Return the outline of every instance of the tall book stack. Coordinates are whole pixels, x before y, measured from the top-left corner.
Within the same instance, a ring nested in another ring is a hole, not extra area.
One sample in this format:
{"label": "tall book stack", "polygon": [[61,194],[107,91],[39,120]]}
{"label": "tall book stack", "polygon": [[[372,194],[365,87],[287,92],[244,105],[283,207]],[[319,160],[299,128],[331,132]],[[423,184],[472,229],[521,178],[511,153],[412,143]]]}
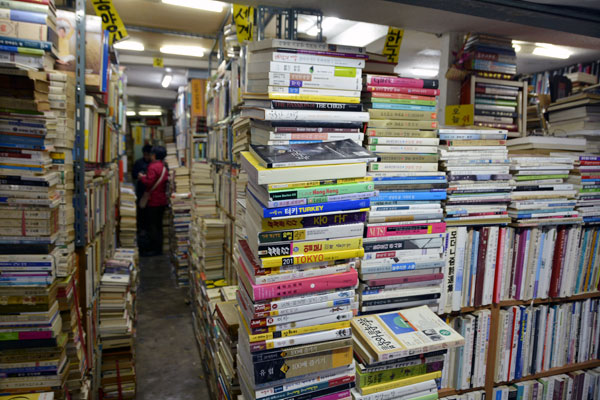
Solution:
{"label": "tall book stack", "polygon": [[[0,341],[1,370],[5,374],[0,382],[0,393],[54,392],[58,398],[64,395],[64,386],[68,373],[68,361],[65,350],[69,334],[63,331],[57,296],[57,259],[62,260],[61,252],[57,245],[59,226],[59,209],[61,198],[58,188],[60,181],[59,173],[52,170],[52,160],[48,151],[53,143],[47,132],[55,119],[43,114],[50,109],[48,100],[49,84],[45,72],[21,71],[14,69],[3,69],[0,73],[0,102],[2,109],[0,120],[0,167],[2,200],[0,204],[0,216],[3,228],[0,234],[0,249],[2,261],[0,265],[0,296],[5,299],[0,306],[0,318],[4,321],[1,330],[4,340]],[[61,268],[61,272],[66,273],[69,268]],[[39,362],[46,363],[43,368]]]}
{"label": "tall book stack", "polygon": [[505,83],[501,80],[495,80],[487,79],[483,81],[476,81],[473,94],[471,87],[471,78],[467,78],[463,83],[461,89],[461,96],[460,100],[461,104],[474,104],[474,125],[484,127],[505,129],[511,132],[516,132],[521,130],[520,104],[522,104],[522,98],[523,94],[519,87]]}
{"label": "tall book stack", "polygon": [[465,68],[475,75],[480,77],[498,79],[512,80],[517,71],[517,57],[510,38],[499,37],[487,34],[477,33],[468,38],[464,50],[466,59],[464,63]]}
{"label": "tall book stack", "polygon": [[61,179],[57,188],[61,198],[61,203],[59,207],[59,218],[60,232],[57,243],[61,249],[61,258],[57,264],[58,268],[57,272],[58,276],[64,276],[73,272],[75,263],[74,247],[75,235],[75,211],[73,206],[74,186],[73,158],[72,154],[75,138],[75,91],[74,78],[64,73],[58,72],[48,72],[49,92],[48,96],[51,113],[55,118],[55,122],[48,130],[47,138],[52,138],[54,149],[50,154],[53,163],[52,170],[57,171]]}
{"label": "tall book stack", "polygon": [[444,128],[439,130],[441,145],[439,150],[441,166],[446,172],[448,179],[448,197],[444,205],[445,219],[448,228],[445,241],[446,269],[443,298],[443,312],[459,311],[463,307],[478,306],[491,304],[494,285],[494,273],[498,248],[508,249],[506,238],[507,230],[498,226],[511,222],[508,212],[508,205],[511,199],[512,184],[510,170],[510,162],[506,148],[507,130],[456,128]]}
{"label": "tall book stack", "polygon": [[[508,328],[498,330],[497,362],[495,382],[511,381],[529,375],[572,364],[598,359],[599,353],[599,346],[596,333],[598,328],[598,299],[587,299],[587,300],[529,307],[525,306],[516,306],[500,309],[500,325]],[[575,398],[556,395],[552,398]]]}
{"label": "tall book stack", "polygon": [[[329,181],[324,184],[319,180],[364,180],[367,163],[376,157],[351,140],[337,142],[280,146],[251,146],[251,151],[242,153],[242,166],[249,175],[246,221],[248,241],[239,241],[240,253],[238,279],[240,283],[238,293],[240,324],[238,335],[238,370],[242,393],[246,399],[256,399],[278,393],[281,399],[294,398],[299,391],[313,398],[333,396],[338,399],[348,399],[355,380],[350,322],[358,307],[354,290],[358,280],[355,264],[364,253],[362,245],[363,223],[370,199],[340,200],[326,194],[344,184]],[[296,196],[306,205],[288,205],[273,203],[272,192]],[[279,185],[280,190],[274,191],[270,185]]]}
{"label": "tall book stack", "polygon": [[[239,323],[239,319],[236,306],[237,302],[234,295],[232,300],[225,300],[217,303],[215,307],[216,345],[217,352],[219,384],[222,392],[229,398],[234,398],[238,395],[241,394],[236,360]],[[235,292],[237,287],[228,286],[220,288],[220,292],[226,291],[230,292],[233,287]]]}
{"label": "tall book stack", "polygon": [[526,227],[545,225],[561,225],[581,222],[581,218],[575,208],[577,191],[572,183],[566,182],[573,167],[573,160],[569,157],[563,157],[519,154],[520,155],[511,155],[511,171],[515,182],[511,197],[511,202],[509,206],[509,215],[513,220],[513,226]]}
{"label": "tall book stack", "polygon": [[200,261],[200,271],[203,273],[204,279],[215,280],[221,279],[225,276],[224,265],[224,260],[225,222],[219,219],[204,218],[201,220],[199,253]]}
{"label": "tall book stack", "polygon": [[0,12],[2,16],[0,23],[0,64],[26,69],[40,69],[51,70],[54,66],[59,38],[56,23],[56,8],[53,0],[36,2],[16,1],[4,2],[0,4]]}
{"label": "tall book stack", "polygon": [[[592,154],[583,154],[579,155],[576,153],[570,156],[574,159],[574,168],[567,180],[567,183],[571,183],[578,192],[577,199],[577,209],[585,224],[595,224],[600,222],[600,156]],[[563,155],[563,153],[559,153],[556,155]]]}
{"label": "tall book stack", "polygon": [[[600,96],[595,93],[591,93],[583,92],[583,93],[561,98],[550,104],[548,108],[549,130],[552,135],[556,136],[573,138],[576,137],[584,137],[594,143],[594,152],[599,151],[598,138],[598,131],[600,128]],[[593,151],[589,147],[586,151]]]}
{"label": "tall book stack", "polygon": [[137,248],[137,224],[136,220],[137,210],[136,203],[135,188],[133,184],[121,182],[120,185],[119,208],[119,239],[120,245],[126,248]]}
{"label": "tall book stack", "polygon": [[192,218],[193,201],[189,192],[181,192],[177,191],[170,194],[170,213],[171,217],[170,226],[171,231],[170,238],[171,260],[176,281],[179,286],[187,286],[189,283],[189,259],[190,229]]}
{"label": "tall book stack", "polygon": [[357,359],[356,372],[356,388],[352,390],[353,400],[386,399],[438,399],[438,386],[436,381],[441,377],[445,354],[450,349],[465,344],[465,339],[445,323],[426,306],[421,306],[397,311],[357,317],[352,320],[354,351]]}
{"label": "tall book stack", "polygon": [[104,398],[111,398],[134,399],[136,391],[135,356],[134,339],[134,326],[136,314],[135,296],[138,272],[136,260],[136,249],[117,248],[112,258],[105,261],[101,278],[99,294],[100,298],[99,305],[99,335],[102,346],[102,372],[100,385]]}
{"label": "tall book stack", "polygon": [[210,164],[203,162],[193,161],[190,174],[191,178],[191,191],[194,204],[194,215],[200,217],[208,215],[214,215],[218,214],[213,184],[213,179],[211,176],[211,168]]}
{"label": "tall book stack", "polygon": [[438,171],[436,97],[439,93],[438,81],[429,79],[424,80],[378,75],[366,75],[364,81],[367,90],[363,94],[364,107],[368,108],[370,116],[367,129],[366,148],[378,155],[379,161],[370,163],[368,175],[373,181],[377,195],[371,199],[371,206],[366,227],[365,252],[359,271],[361,282],[359,293],[361,314],[422,305],[428,305],[437,311],[444,266],[443,251],[443,239],[445,231],[441,201],[445,199],[447,182],[444,172]]}

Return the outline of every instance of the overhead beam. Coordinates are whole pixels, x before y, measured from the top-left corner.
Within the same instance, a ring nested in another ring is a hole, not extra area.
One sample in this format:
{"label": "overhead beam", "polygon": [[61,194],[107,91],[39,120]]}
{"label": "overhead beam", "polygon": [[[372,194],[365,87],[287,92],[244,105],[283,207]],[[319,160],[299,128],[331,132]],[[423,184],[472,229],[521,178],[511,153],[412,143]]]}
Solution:
{"label": "overhead beam", "polygon": [[[208,61],[204,60],[163,57],[162,54],[164,67],[181,68],[204,69],[208,69]],[[153,66],[153,57],[145,55],[134,55],[121,53],[119,56],[120,65],[146,65]]]}
{"label": "overhead beam", "polygon": [[136,97],[155,98],[160,99],[175,100],[177,96],[177,91],[173,90],[163,89],[158,89],[141,87],[131,86],[127,86],[127,95],[130,97]]}
{"label": "overhead beam", "polygon": [[154,33],[161,34],[183,37],[190,38],[195,38],[210,39],[214,40],[218,37],[213,34],[202,34],[185,32],[173,30],[168,30],[160,28],[149,27],[145,26],[133,25],[126,25],[126,29],[133,31]]}

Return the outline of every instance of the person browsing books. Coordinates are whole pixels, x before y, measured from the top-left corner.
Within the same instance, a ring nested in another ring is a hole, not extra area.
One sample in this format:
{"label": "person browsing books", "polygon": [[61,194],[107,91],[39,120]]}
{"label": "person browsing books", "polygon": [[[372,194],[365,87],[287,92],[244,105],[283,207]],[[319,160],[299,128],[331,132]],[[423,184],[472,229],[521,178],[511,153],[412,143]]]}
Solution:
{"label": "person browsing books", "polygon": [[166,191],[168,178],[168,171],[166,166],[163,161],[166,156],[166,151],[164,147],[160,146],[154,146],[151,151],[151,161],[148,166],[147,173],[139,173],[138,177],[144,185],[146,189],[139,202],[140,208],[146,208],[146,214],[149,239],[147,245],[141,248],[141,255],[147,256],[158,255],[162,254],[163,233],[162,224],[164,210],[168,203]]}

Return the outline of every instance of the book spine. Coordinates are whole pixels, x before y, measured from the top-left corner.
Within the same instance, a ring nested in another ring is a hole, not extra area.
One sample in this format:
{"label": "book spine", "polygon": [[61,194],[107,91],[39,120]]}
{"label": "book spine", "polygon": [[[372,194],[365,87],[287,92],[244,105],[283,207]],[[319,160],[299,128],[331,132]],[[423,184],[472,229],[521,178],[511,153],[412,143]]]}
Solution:
{"label": "book spine", "polygon": [[6,9],[0,8],[0,19],[4,19],[13,21],[17,21],[29,23],[40,24],[46,24],[47,15],[41,13],[29,11],[13,9]]}
{"label": "book spine", "polygon": [[379,119],[373,116],[370,120],[368,124],[368,128],[373,128],[392,129],[396,130],[405,129],[438,129],[438,121],[421,121],[385,119]]}
{"label": "book spine", "polygon": [[371,202],[367,199],[363,200],[355,200],[339,202],[339,204],[333,203],[323,203],[306,206],[295,206],[270,209],[263,207],[263,218],[268,218],[285,216],[302,215],[314,213],[320,213],[349,210],[355,210],[369,207]]}
{"label": "book spine", "polygon": [[262,219],[261,229],[264,231],[276,231],[286,229],[297,229],[323,227],[327,227],[332,225],[358,223],[362,223],[366,221],[366,212],[349,212],[351,213],[333,214],[329,215],[307,216],[299,218],[279,219]]}
{"label": "book spine", "polygon": [[372,145],[378,145],[376,144],[385,145],[403,145],[426,146],[436,146],[440,143],[438,139],[431,138],[393,137],[374,137],[368,139],[368,143]]}
{"label": "book spine", "polygon": [[420,88],[400,87],[394,86],[387,86],[367,85],[366,91],[370,92],[387,93],[411,94],[415,95],[432,96],[438,96],[440,93],[440,89]]}
{"label": "book spine", "polygon": [[437,154],[437,146],[433,146],[413,145],[415,146],[407,145],[368,145],[367,149],[373,152],[380,153],[414,153],[421,154],[419,153]]}
{"label": "book spine", "polygon": [[313,197],[331,196],[338,195],[374,191],[374,182],[362,182],[360,183],[348,184],[342,185],[322,186],[307,188],[301,188],[293,190],[288,190],[272,191],[268,193],[271,200],[280,200],[297,199]]}
{"label": "book spine", "polygon": [[282,266],[303,264],[333,261],[357,257],[362,257],[364,254],[362,247],[359,249],[344,250],[324,252],[312,254],[300,254],[288,256],[272,257],[261,259],[262,268],[273,268]]}
{"label": "book spine", "polygon": [[[282,73],[308,74],[313,75],[317,75],[325,77],[346,77],[353,78],[360,77],[361,73],[361,69],[348,67],[343,67],[323,65],[305,64],[299,64],[275,62],[268,62],[269,72]],[[257,66],[263,66],[263,64],[257,64]]]}
{"label": "book spine", "polygon": [[438,223],[426,224],[393,224],[385,226],[367,226],[367,237],[403,236],[436,233],[445,233],[446,224],[442,222]]}
{"label": "book spine", "polygon": [[269,135],[269,139],[274,141],[277,140],[320,140],[327,141],[342,140],[349,139],[357,141],[362,141],[365,135],[361,133],[347,132],[343,133],[301,133],[297,134],[293,133],[272,133]]}
{"label": "book spine", "polygon": [[[303,102],[286,101],[278,100],[273,100],[271,103],[271,108],[276,109],[286,109],[309,110],[340,111],[351,111],[358,112],[363,111],[362,104],[356,104],[331,103],[313,102],[309,103]],[[317,132],[341,132],[350,131],[350,129],[342,128],[326,128],[316,127],[311,130]],[[296,129],[301,129],[300,132],[310,132],[311,128],[304,128],[296,127]],[[286,128],[291,129],[295,127],[282,127],[281,129]],[[279,129],[275,129],[276,133],[280,131]],[[291,74],[282,74],[286,76]],[[354,131],[358,133],[358,130]]]}
{"label": "book spine", "polygon": [[[346,91],[345,96],[342,96],[337,95],[333,94],[309,94],[291,93],[288,91],[282,93],[270,92],[268,93],[269,99],[280,100],[305,101],[314,102],[326,102],[349,103],[360,103],[360,99],[356,96],[346,96],[346,95],[350,94],[350,91]],[[319,90],[317,89],[306,89],[305,92]]]}
{"label": "book spine", "polygon": [[[253,281],[256,285],[261,285],[269,283],[286,282],[296,279],[300,279],[316,277],[340,273],[349,271],[351,266],[348,264],[341,264],[327,267],[323,267],[316,269],[311,269],[307,270],[283,273],[265,274],[255,274]],[[268,269],[261,271],[269,271]]]}
{"label": "book spine", "polygon": [[386,76],[366,75],[366,84],[371,86],[396,87],[418,88],[437,89],[438,87],[438,80],[428,79],[416,79]]}
{"label": "book spine", "polygon": [[[343,98],[356,98],[360,97],[360,91],[356,90],[346,90],[328,89],[324,89],[305,87],[294,87],[272,86],[268,86],[267,90],[269,94],[283,94],[304,95],[325,96],[329,96]],[[489,106],[492,107],[501,107],[499,106]]]}
{"label": "book spine", "polygon": [[[375,99],[379,99],[379,101],[390,100],[398,100],[421,101],[426,101],[432,105],[436,105],[436,99],[435,95],[426,96],[422,95],[411,94],[399,93],[391,93],[381,91],[383,92],[370,92],[365,95],[363,92],[363,96],[372,101]],[[411,104],[413,103],[405,103],[407,104]],[[415,104],[419,103],[414,103]]]}
{"label": "book spine", "polygon": [[336,225],[328,227],[321,227],[293,230],[269,232],[262,232],[258,234],[258,239],[260,244],[280,242],[291,240],[314,240],[331,239],[341,237],[349,237],[362,235],[364,227],[363,223],[357,224]]}
{"label": "book spine", "polygon": [[436,106],[422,105],[408,104],[386,103],[371,103],[370,108],[373,109],[396,110],[406,110],[415,111],[432,112],[436,112]]}
{"label": "book spine", "polygon": [[443,273],[435,273],[431,274],[408,276],[400,277],[396,278],[392,278],[372,279],[367,281],[370,287],[383,287],[391,285],[419,282],[434,281],[443,279]]}
{"label": "book spine", "polygon": [[[365,64],[365,60],[359,59],[355,59],[344,57],[339,57],[321,56],[308,54],[296,53],[274,52],[272,55],[272,61],[291,63],[312,64],[359,68],[364,68]],[[252,61],[252,56],[248,58]]]}
{"label": "book spine", "polygon": [[250,343],[250,348],[251,352],[255,352],[295,345],[317,343],[346,338],[351,337],[351,328],[343,328],[341,329],[336,329],[303,336],[282,337],[280,338],[260,342]]}
{"label": "book spine", "polygon": [[257,255],[261,257],[290,256],[299,254],[313,254],[322,252],[347,250],[356,249],[362,247],[362,237],[357,238],[348,238],[313,241],[293,241],[286,243],[276,243],[259,245]]}
{"label": "book spine", "polygon": [[[393,110],[374,109],[370,109],[369,111],[370,118],[375,119],[392,119],[411,120],[420,121],[433,120],[437,120],[437,112],[421,111],[415,111]],[[497,107],[496,105],[491,107]]]}
{"label": "book spine", "polygon": [[375,196],[376,192],[373,191],[369,192],[363,192],[343,194],[337,195],[316,197],[312,197],[297,199],[282,200],[274,201],[270,201],[267,203],[267,207],[271,208],[292,206],[313,204],[320,203],[326,203],[346,201],[351,201],[369,198]]}
{"label": "book spine", "polygon": [[280,79],[274,78],[269,78],[268,82],[269,86],[297,88],[331,89],[352,91],[361,90],[362,86],[360,80],[349,78],[334,78],[321,81],[315,80]]}

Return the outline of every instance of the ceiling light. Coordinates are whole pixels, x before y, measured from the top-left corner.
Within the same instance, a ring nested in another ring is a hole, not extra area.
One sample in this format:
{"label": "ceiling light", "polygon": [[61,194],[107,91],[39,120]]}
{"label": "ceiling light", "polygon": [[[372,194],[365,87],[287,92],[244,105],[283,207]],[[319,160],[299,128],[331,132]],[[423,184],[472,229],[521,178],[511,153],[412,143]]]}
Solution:
{"label": "ceiling light", "polygon": [[546,44],[540,43],[536,43],[536,46],[533,51],[532,54],[545,57],[563,59],[567,59],[571,56],[571,52],[563,48],[557,46]]}
{"label": "ceiling light", "polygon": [[323,31],[332,29],[334,27],[341,22],[342,22],[342,20],[336,17],[326,17],[322,20],[322,24],[321,24]]}
{"label": "ceiling light", "polygon": [[344,31],[330,41],[334,44],[349,45],[363,47],[379,39],[387,34],[388,26],[359,22]]}
{"label": "ceiling light", "polygon": [[315,25],[304,33],[308,34],[306,35],[313,36],[317,36],[319,32],[319,31],[316,25]]}
{"label": "ceiling light", "polygon": [[144,44],[138,41],[128,40],[123,40],[125,41],[121,41],[114,44],[113,47],[120,50],[142,51],[146,50],[145,49]]}
{"label": "ceiling light", "polygon": [[426,77],[434,77],[438,75],[439,69],[433,69],[415,68],[411,68],[411,73],[417,76]]}
{"label": "ceiling light", "polygon": [[163,88],[167,88],[170,84],[172,80],[173,76],[169,74],[165,74],[162,80],[161,85]]}
{"label": "ceiling light", "polygon": [[522,48],[521,45],[513,43],[512,46],[515,52],[520,52]]}
{"label": "ceiling light", "polygon": [[137,115],[136,111],[127,111],[126,114],[126,116],[135,116]]}
{"label": "ceiling light", "polygon": [[174,45],[165,45],[160,48],[160,52],[162,53],[179,55],[195,57],[204,57],[204,50],[202,47],[198,46]]}
{"label": "ceiling light", "polygon": [[418,52],[417,55],[423,56],[440,57],[441,55],[441,51],[437,49],[425,49]]}
{"label": "ceiling light", "polygon": [[141,116],[161,116],[162,114],[162,110],[148,110],[144,111],[139,111],[138,115],[139,114]]}
{"label": "ceiling light", "polygon": [[224,7],[224,3],[218,1],[206,0],[162,0],[162,3],[172,5],[185,7],[214,12],[222,12]]}

